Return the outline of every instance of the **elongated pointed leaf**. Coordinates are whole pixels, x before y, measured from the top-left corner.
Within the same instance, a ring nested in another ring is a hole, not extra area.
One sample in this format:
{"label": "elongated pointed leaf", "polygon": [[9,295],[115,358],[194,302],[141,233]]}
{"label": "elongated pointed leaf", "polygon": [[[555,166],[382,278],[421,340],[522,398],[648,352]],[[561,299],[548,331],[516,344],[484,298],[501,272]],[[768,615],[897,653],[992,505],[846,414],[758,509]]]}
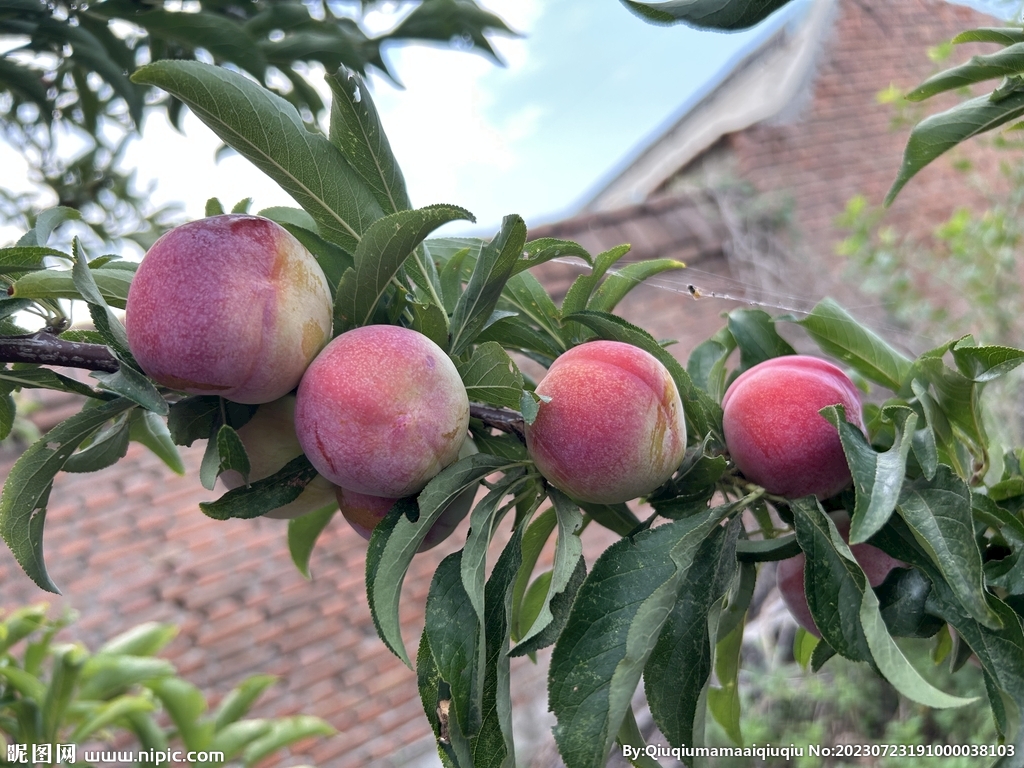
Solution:
{"label": "elongated pointed leaf", "polygon": [[[559,353],[567,348],[565,337],[560,325],[560,312],[547,292],[536,278],[530,272],[522,272],[512,276],[507,282],[499,302],[499,307],[510,309],[519,313],[520,319],[530,322],[539,329],[539,333],[549,339],[548,344],[555,346]],[[494,324],[499,325],[502,321]]]}
{"label": "elongated pointed leaf", "polygon": [[745,370],[769,359],[776,357],[795,354],[795,349],[778,334],[773,320],[764,310],[748,309],[737,309],[728,314],[728,328],[740,352],[740,371]]}
{"label": "elongated pointed leaf", "polygon": [[648,279],[667,271],[683,269],[687,266],[683,262],[672,259],[650,259],[613,270],[598,287],[587,303],[586,308],[597,311],[611,312],[628,293]]}
{"label": "elongated pointed leaf", "polygon": [[482,249],[465,290],[459,298],[452,316],[450,333],[451,341],[450,347],[452,355],[458,355],[465,351],[487,324],[512,273],[513,268],[521,256],[527,233],[526,226],[521,217],[512,214],[503,220],[501,229],[494,239]]}
{"label": "elongated pointed leaf", "polygon": [[562,315],[568,315],[588,308],[589,302],[595,289],[615,263],[631,250],[629,245],[624,244],[612,248],[598,255],[594,261],[594,266],[590,273],[579,276],[570,287],[562,303],[561,309]]}
{"label": "elongated pointed leaf", "polygon": [[486,342],[476,348],[468,362],[456,362],[470,400],[515,409],[519,407],[523,393],[523,377],[515,363],[497,342]]}
{"label": "elongated pointed leaf", "polygon": [[165,420],[160,418],[156,413],[148,410],[137,410],[132,415],[129,435],[130,439],[145,446],[156,455],[175,473],[183,476],[185,472],[185,467],[177,448],[172,440]]}
{"label": "elongated pointed leaf", "polygon": [[81,473],[93,472],[111,466],[126,455],[129,442],[129,424],[127,420],[122,420],[111,427],[100,432],[88,447],[70,456],[64,464],[63,468],[64,472]]}
{"label": "elongated pointed leaf", "polygon": [[753,26],[787,4],[791,0],[665,0],[661,2],[641,2],[637,0],[621,0],[629,9],[645,20],[657,24],[667,24],[684,23],[698,28],[726,30],[738,30]]}
{"label": "elongated pointed leaf", "polygon": [[811,313],[804,319],[782,318],[796,322],[804,328],[825,352],[845,362],[866,378],[894,391],[899,391],[911,370],[911,361],[859,322],[832,299],[825,299],[815,306]]}
{"label": "elongated pointed leaf", "polygon": [[228,145],[245,157],[274,180],[316,220],[321,236],[354,253],[363,232],[384,213],[365,185],[338,150],[322,134],[311,132],[291,104],[240,74],[218,67],[195,62],[162,60],[140,68],[131,76],[135,82],[162,88],[183,102]]}
{"label": "elongated pointed leaf", "polygon": [[532,641],[546,629],[555,619],[552,609],[552,602],[561,594],[568,592],[570,601],[574,598],[579,585],[573,585],[574,578],[582,573],[581,566],[583,559],[582,541],[577,534],[583,523],[583,512],[567,497],[552,486],[548,492],[554,506],[558,534],[551,577],[546,596],[532,625],[523,628],[522,637],[513,655],[519,655],[536,650],[543,646]]}
{"label": "elongated pointed leaf", "polygon": [[680,582],[678,598],[658,638],[657,643],[644,670],[644,689],[655,721],[673,746],[692,745],[703,735],[693,733],[698,706],[711,674],[714,639],[708,635],[708,615],[713,604],[720,600],[728,588],[736,570],[735,549],[738,527],[734,524],[727,533],[726,528],[716,528],[700,545],[691,565]]}
{"label": "elongated pointed leaf", "polygon": [[1004,375],[1024,363],[1024,350],[1003,346],[969,346],[959,342],[950,349],[956,366],[964,376],[978,383],[991,381]]}
{"label": "elongated pointed leaf", "polygon": [[288,524],[288,547],[293,562],[303,576],[307,579],[312,579],[309,564],[315,544],[320,535],[337,511],[337,504],[332,504],[290,520]]}
{"label": "elongated pointed leaf", "polygon": [[[366,567],[367,596],[372,617],[379,636],[392,652],[408,665],[409,661],[402,637],[398,610],[402,584],[412,559],[429,530],[445,508],[465,489],[492,473],[512,470],[522,463],[484,454],[473,454],[448,467],[432,479],[418,497],[418,511],[415,505],[404,500],[396,505],[374,529],[367,552]],[[408,510],[415,516],[415,523],[405,515]]]}
{"label": "elongated pointed leaf", "polygon": [[952,473],[948,467],[941,465],[934,479],[917,481],[905,489],[899,500],[898,511],[962,605],[966,613],[992,630],[1000,628],[1000,619],[988,605],[984,597],[986,593],[981,555],[975,540],[970,490],[964,481]]}
{"label": "elongated pointed leaf", "polygon": [[381,297],[407,258],[429,233],[445,223],[456,220],[475,220],[471,213],[456,206],[437,205],[410,211],[401,211],[378,220],[368,228],[354,253],[354,268],[346,272],[339,286],[335,306],[335,334],[350,328],[368,324]]}
{"label": "elongated pointed leaf", "polygon": [[219,731],[229,724],[237,721],[248,713],[251,707],[267,688],[276,682],[277,678],[271,675],[255,675],[244,680],[241,684],[234,688],[223,698],[214,715],[215,730]]}
{"label": "elongated pointed leaf", "polygon": [[108,420],[134,407],[131,401],[120,398],[94,408],[84,410],[59,424],[26,450],[11,469],[0,495],[0,534],[27,575],[42,589],[59,594],[59,591],[48,575],[43,560],[43,526],[47,501],[54,477],[68,458],[88,436]]}
{"label": "elongated pointed leaf", "polygon": [[549,705],[558,720],[554,732],[559,751],[568,768],[586,768],[603,765],[623,721],[642,672],[664,624],[678,598],[679,587],[704,539],[735,506],[728,505],[699,516],[649,529],[613,544],[599,557],[577,596],[566,628],[554,647],[549,674]]}
{"label": "elongated pointed leaf", "polygon": [[[9,295],[16,298],[41,299],[76,299],[81,300],[85,298],[76,286],[70,270],[47,269],[39,271],[26,273],[16,280],[9,290]],[[133,271],[121,269],[100,267],[94,270],[90,270],[103,299],[109,306],[124,309],[128,292],[133,276]]]}
{"label": "elongated pointed leaf", "polygon": [[363,80],[356,72],[344,67],[326,78],[333,95],[331,110],[330,140],[347,158],[385,212],[390,213],[411,208],[402,172],[393,154],[368,88]]}
{"label": "elongated pointed leaf", "polygon": [[81,723],[70,735],[67,740],[73,743],[82,743],[95,733],[132,713],[149,712],[155,710],[155,705],[149,698],[142,696],[132,696],[124,695],[104,704],[88,719]]}
{"label": "elongated pointed leaf", "polygon": [[896,178],[885,198],[885,205],[890,205],[907,182],[923,168],[948,150],[974,136],[994,129],[1024,115],[1024,92],[1014,92],[1003,98],[994,100],[988,96],[980,96],[960,103],[946,111],[927,117],[915,126],[905,148],[902,162]]}
{"label": "elongated pointed leaf", "polygon": [[244,751],[242,757],[244,765],[248,768],[257,764],[269,755],[304,739],[317,736],[323,737],[333,735],[336,730],[319,717],[304,715],[297,715],[276,719],[268,733],[251,743]]}
{"label": "elongated pointed leaf", "polygon": [[231,518],[249,519],[263,515],[293,501],[300,496],[303,490],[317,475],[316,469],[312,467],[305,455],[300,455],[286,464],[275,474],[229,491],[213,502],[202,502],[198,505],[205,515],[217,520],[225,520]]}
{"label": "elongated pointed leaf", "polygon": [[[904,438],[904,432],[898,429],[891,449],[881,453],[875,451],[858,428],[848,423],[843,406],[828,406],[819,413],[838,429],[843,449],[850,466],[856,493],[855,506],[851,517],[850,544],[862,543],[873,535],[887,522],[899,499],[906,470],[906,463],[912,441]],[[912,412],[906,419],[903,430],[913,432],[917,422],[917,415]]]}
{"label": "elongated pointed leaf", "polygon": [[991,79],[1020,74],[1024,71],[1024,43],[1014,43],[993,54],[974,56],[966,63],[946,70],[931,77],[904,97],[911,101],[921,101],[942,92],[968,86]]}
{"label": "elongated pointed leaf", "polygon": [[525,243],[522,257],[516,264],[513,270],[513,275],[538,265],[555,259],[573,256],[581,258],[588,264],[592,263],[591,256],[587,250],[574,241],[563,240],[554,238],[542,238]]}

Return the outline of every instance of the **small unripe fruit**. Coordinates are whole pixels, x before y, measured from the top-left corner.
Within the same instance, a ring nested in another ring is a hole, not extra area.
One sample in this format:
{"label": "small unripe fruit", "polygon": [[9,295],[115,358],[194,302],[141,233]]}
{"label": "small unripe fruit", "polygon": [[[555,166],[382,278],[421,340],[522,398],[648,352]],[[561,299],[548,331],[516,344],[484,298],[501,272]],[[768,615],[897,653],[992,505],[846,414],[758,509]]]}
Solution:
{"label": "small unripe fruit", "polygon": [[[777,585],[784,602],[791,614],[798,624],[812,634],[820,638],[820,632],[814,623],[805,593],[804,582],[805,555],[801,553],[791,558],[779,562],[777,568]],[[878,587],[894,568],[906,567],[904,563],[893,558],[881,550],[867,543],[861,543],[850,547],[852,553],[864,572],[871,587]],[[849,520],[836,521],[837,529],[845,542],[849,537]]]}
{"label": "small unripe fruit", "polygon": [[666,367],[647,352],[629,344],[610,341],[593,341],[574,347],[556,359],[536,389],[537,393],[551,400],[541,403],[536,420],[525,428],[528,451],[543,476],[556,487],[578,501],[606,504],[619,503],[649,494],[670,478],[685,456],[686,430],[682,403],[674,382]]}
{"label": "small unripe fruit", "polygon": [[421,333],[397,326],[376,325],[353,329],[334,339],[307,369],[297,392],[296,432],[303,451],[317,470],[336,485],[358,493],[398,499],[418,492],[443,468],[455,461],[467,435],[470,403],[457,369],[444,351]]}
{"label": "small unripe fruit", "polygon": [[332,308],[329,285],[314,257],[284,228],[268,219],[249,215],[232,214],[206,218],[177,227],[159,238],[146,254],[135,275],[127,298],[126,327],[130,350],[145,373],[162,385],[193,394],[219,395],[236,402],[254,404],[274,401],[295,388],[309,363],[331,336]]}
{"label": "small unripe fruit", "polygon": [[723,426],[726,445],[734,463],[745,477],[773,494],[791,498],[814,495],[823,500],[837,493],[850,484],[851,476],[837,429],[818,412],[829,405],[844,405],[847,421],[864,430],[859,394],[855,386],[842,370],[827,361],[810,356],[790,355],[767,360],[745,371],[731,384],[723,399]]}
{"label": "small unripe fruit", "polygon": [[[368,540],[377,524],[381,521],[399,499],[371,496],[347,490],[343,488],[336,488],[336,496],[340,510],[344,518],[359,535]],[[429,550],[449,537],[472,508],[479,485],[475,483],[452,500],[435,521],[421,543],[417,551],[422,552]],[[478,451],[472,441],[467,439],[460,451],[459,459]]]}
{"label": "small unripe fruit", "polygon": [[[254,482],[273,475],[302,453],[294,428],[295,396],[288,395],[276,401],[261,405],[249,421],[237,430],[250,462],[249,482]],[[335,486],[318,474],[305,488],[297,499],[266,514],[267,518],[290,519],[324,507],[334,501]],[[242,474],[230,469],[219,476],[227,489],[239,488],[244,482]]]}

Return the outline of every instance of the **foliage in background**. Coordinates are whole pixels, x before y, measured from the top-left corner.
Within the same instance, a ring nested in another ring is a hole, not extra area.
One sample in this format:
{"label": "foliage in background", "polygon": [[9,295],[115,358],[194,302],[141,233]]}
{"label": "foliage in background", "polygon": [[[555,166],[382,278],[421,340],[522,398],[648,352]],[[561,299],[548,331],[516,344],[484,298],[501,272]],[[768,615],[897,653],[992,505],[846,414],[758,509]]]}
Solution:
{"label": "foliage in background", "polygon": [[[304,738],[329,736],[335,731],[319,718],[301,715],[275,718],[245,718],[246,714],[276,678],[253,675],[223,697],[216,709],[210,711],[202,692],[177,675],[172,663],[156,656],[173,638],[178,630],[172,625],[145,622],[107,641],[94,653],[78,642],[63,642],[72,617],[51,618],[45,605],[12,610],[0,623],[0,764],[7,765],[8,746],[24,745],[31,762],[33,745],[76,744],[74,764],[85,765],[83,747],[100,751],[144,751],[223,752],[226,759],[189,763],[195,768],[217,765],[251,766]],[[51,762],[57,762],[56,746],[51,746]],[[151,764],[152,760],[140,760],[136,765]]]}
{"label": "foliage in background", "polygon": [[[154,208],[119,161],[149,109],[165,110],[173,125],[182,127],[183,103],[129,79],[139,65],[162,59],[208,61],[243,71],[293,104],[308,124],[323,114],[324,104],[311,80],[320,65],[329,72],[344,66],[364,74],[371,68],[398,82],[385,60],[388,46],[415,43],[440,44],[482,53],[499,61],[486,36],[493,33],[513,34],[501,19],[479,7],[474,0],[402,0],[398,3],[363,0],[357,4],[324,0],[210,0],[143,2],[120,0],[86,3],[64,0],[0,0],[0,128],[6,141],[28,159],[31,179],[55,205],[79,209],[102,241],[133,241],[145,248],[168,227],[173,208]],[[35,225],[32,212],[41,208],[38,195],[23,195],[0,189],[0,220],[30,228]],[[364,14],[376,10],[391,23],[389,30],[375,36],[365,31]]]}

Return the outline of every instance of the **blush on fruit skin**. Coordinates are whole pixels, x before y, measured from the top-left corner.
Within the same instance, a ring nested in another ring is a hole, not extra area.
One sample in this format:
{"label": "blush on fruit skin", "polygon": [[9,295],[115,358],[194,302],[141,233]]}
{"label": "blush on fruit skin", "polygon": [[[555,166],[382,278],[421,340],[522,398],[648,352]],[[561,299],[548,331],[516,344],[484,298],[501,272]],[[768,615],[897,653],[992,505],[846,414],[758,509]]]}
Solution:
{"label": "blush on fruit skin", "polygon": [[535,391],[551,400],[541,403],[536,420],[525,429],[528,450],[542,475],[553,485],[578,501],[607,504],[623,502],[649,494],[671,477],[683,459],[686,447],[686,430],[682,402],[668,370],[652,355],[632,345],[610,341],[592,341],[574,347],[555,360]]}
{"label": "blush on fruit skin", "polygon": [[231,214],[207,218],[179,226],[159,238],[146,254],[133,279],[127,299],[126,326],[130,350],[146,374],[163,385],[192,394],[219,395],[239,403],[258,404],[276,400],[295,388],[309,363],[331,336],[332,306],[328,281],[313,256],[282,226],[259,216]]}
{"label": "blush on fruit skin", "polygon": [[337,486],[368,495],[397,498],[413,495],[446,466],[454,462],[467,435],[469,420],[469,398],[456,368],[445,352],[422,334],[399,326],[377,325],[353,329],[334,339],[307,369],[297,392],[296,429],[300,445],[314,467]]}
{"label": "blush on fruit skin", "polygon": [[[303,453],[295,433],[294,423],[295,395],[288,395],[276,401],[261,405],[249,421],[237,430],[250,462],[249,482],[265,479],[280,470],[289,462]],[[297,499],[268,513],[264,517],[278,519],[291,519],[322,508],[335,501],[335,487],[321,475],[317,475],[305,488]],[[240,487],[243,483],[243,476],[236,471],[230,470],[221,474],[219,479],[228,490]]]}
{"label": "blush on fruit skin", "polygon": [[[777,585],[785,605],[799,625],[812,634],[820,638],[820,633],[813,620],[806,596],[804,583],[805,555],[801,553],[793,557],[779,562],[777,568]],[[850,547],[852,553],[864,572],[871,587],[878,587],[893,569],[906,567],[906,564],[893,558],[881,550],[867,543],[861,543]],[[849,538],[849,520],[835,522],[843,541]]]}
{"label": "blush on fruit skin", "polygon": [[802,355],[790,355],[765,361],[745,371],[730,386],[723,399],[723,425],[725,441],[733,461],[744,476],[773,494],[791,498],[814,495],[823,500],[837,493],[850,483],[851,477],[837,429],[819,414],[819,410],[830,405],[844,405],[848,422],[864,430],[860,399],[857,388],[841,369],[823,359]]}

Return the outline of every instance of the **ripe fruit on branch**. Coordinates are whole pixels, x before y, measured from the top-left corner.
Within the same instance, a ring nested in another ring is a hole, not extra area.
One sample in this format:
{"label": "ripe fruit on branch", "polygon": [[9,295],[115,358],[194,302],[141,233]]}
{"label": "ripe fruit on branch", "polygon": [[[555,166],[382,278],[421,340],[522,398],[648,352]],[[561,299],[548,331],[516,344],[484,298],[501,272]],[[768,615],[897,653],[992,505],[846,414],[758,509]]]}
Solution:
{"label": "ripe fruit on branch", "polygon": [[[250,465],[249,481],[254,482],[274,474],[302,453],[294,428],[295,396],[288,395],[273,402],[261,405],[249,421],[237,430],[249,459]],[[267,518],[291,519],[326,506],[334,501],[334,485],[318,474],[305,488],[297,499],[266,514]],[[236,471],[230,470],[220,475],[220,479],[228,490],[243,486],[243,477]]]}
{"label": "ripe fruit on branch", "polygon": [[[821,634],[814,623],[805,593],[804,577],[805,555],[801,553],[791,558],[779,562],[777,568],[777,585],[784,602],[794,619],[807,631],[820,638]],[[885,580],[889,572],[895,568],[905,567],[904,563],[893,558],[881,550],[867,543],[850,546],[851,551],[863,570],[871,587],[877,587]],[[848,541],[850,524],[848,519],[836,520],[837,529],[844,541]]]}
{"label": "ripe fruit on branch", "polygon": [[353,329],[334,339],[309,367],[298,388],[295,424],[299,442],[314,468],[339,487],[374,496],[399,498],[418,493],[434,475],[456,460],[469,428],[469,404],[466,390],[452,361],[440,347],[419,332],[396,326],[376,325]]}
{"label": "ripe fruit on branch", "polygon": [[194,394],[220,395],[236,402],[254,404],[274,401],[294,389],[308,365],[331,336],[332,306],[328,282],[313,256],[286,229],[263,217],[232,214],[201,219],[175,228],[155,241],[136,272],[127,299],[126,326],[130,350],[144,371],[159,384]]}
{"label": "ripe fruit on branch", "polygon": [[[340,510],[345,519],[358,534],[368,540],[376,526],[398,500],[394,498],[377,497],[337,488],[336,495]],[[429,530],[417,551],[422,552],[429,550],[449,537],[472,508],[479,485],[475,483],[453,499],[441,513]],[[459,453],[459,459],[478,452],[472,440],[467,439]]]}
{"label": "ripe fruit on branch", "polygon": [[578,501],[607,504],[622,502],[652,493],[674,473],[683,459],[686,446],[686,430],[682,402],[670,373],[654,356],[632,345],[610,341],[591,341],[572,348],[555,360],[535,391],[551,400],[541,403],[536,420],[525,428],[528,451],[543,476],[553,485]]}
{"label": "ripe fruit on branch", "polygon": [[823,499],[838,493],[850,483],[851,477],[838,432],[818,411],[824,407],[840,404],[845,406],[846,420],[864,430],[859,394],[853,383],[840,368],[822,359],[798,354],[769,359],[745,371],[731,384],[723,399],[723,425],[725,441],[731,457],[742,474],[771,493],[790,498],[797,498],[811,494]]}

